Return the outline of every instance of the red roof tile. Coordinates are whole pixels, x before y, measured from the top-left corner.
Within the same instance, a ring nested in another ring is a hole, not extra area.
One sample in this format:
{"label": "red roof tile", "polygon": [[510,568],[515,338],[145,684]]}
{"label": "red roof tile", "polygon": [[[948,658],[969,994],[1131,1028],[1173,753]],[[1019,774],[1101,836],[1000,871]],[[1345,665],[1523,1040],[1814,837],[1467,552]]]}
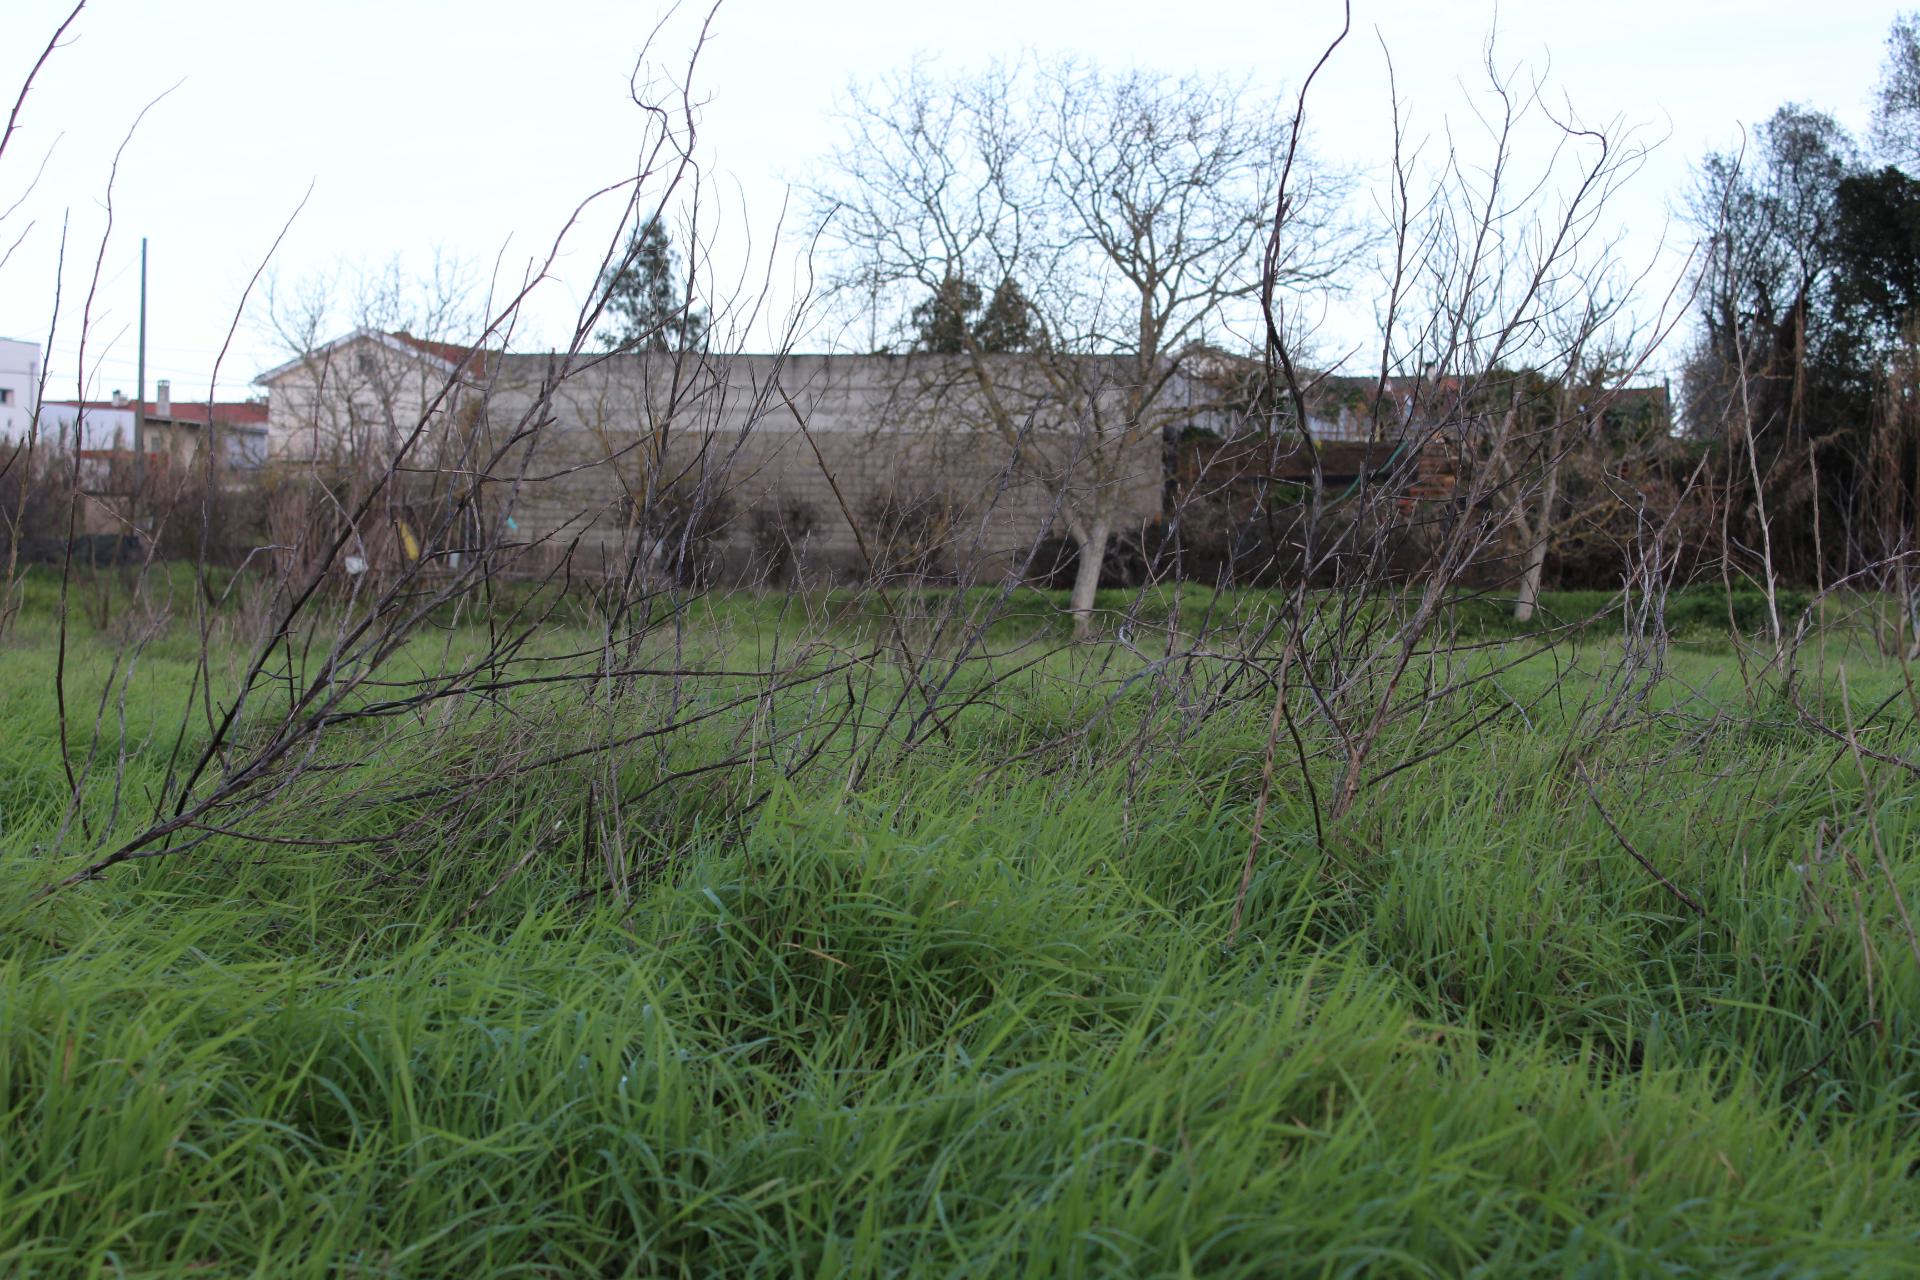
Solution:
{"label": "red roof tile", "polygon": [[483,349],[463,346],[456,344],[418,338],[403,330],[388,335],[423,353],[446,362],[460,369],[472,361],[477,370],[483,366],[476,358],[494,354]]}
{"label": "red roof tile", "polygon": [[[269,418],[268,404],[254,401],[216,402],[213,406],[215,423],[231,425],[267,425]],[[168,413],[162,414],[157,402],[146,402],[145,413],[148,420],[161,420],[204,425],[207,419],[208,404],[204,401],[176,401],[172,402]],[[113,410],[133,410],[134,402],[117,403],[110,401],[46,401],[47,406],[80,408],[90,411]]]}

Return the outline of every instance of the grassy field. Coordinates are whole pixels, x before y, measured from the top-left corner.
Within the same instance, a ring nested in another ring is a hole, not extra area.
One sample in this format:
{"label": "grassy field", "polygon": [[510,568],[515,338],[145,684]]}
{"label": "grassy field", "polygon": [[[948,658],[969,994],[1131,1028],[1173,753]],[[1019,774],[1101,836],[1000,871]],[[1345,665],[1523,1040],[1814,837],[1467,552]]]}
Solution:
{"label": "grassy field", "polygon": [[[1338,823],[1315,820],[1338,762],[1278,773],[1240,935],[1228,934],[1262,778],[1271,694],[1226,702],[1187,732],[1140,650],[1109,644],[1008,661],[979,702],[909,750],[863,721],[904,687],[873,663],[757,697],[751,678],[681,689],[665,678],[589,706],[570,685],[350,725],[243,816],[246,831],[40,897],[39,890],[141,825],[205,718],[185,718],[199,641],[182,613],[135,646],[125,603],[70,629],[67,760],[59,746],[50,601],[40,586],[0,647],[0,1274],[27,1276],[1129,1276],[1920,1275],[1920,955],[1902,913],[1920,903],[1919,740],[1900,667],[1842,636],[1809,659],[1800,697],[1857,726],[1856,750],[1810,723],[1767,677],[1743,676],[1712,604],[1627,720],[1597,732],[1591,704],[1620,657],[1604,627],[1527,657],[1487,609],[1481,664],[1515,666],[1458,694],[1488,708],[1460,745],[1384,778]],[[860,655],[887,638],[874,616],[824,599],[703,605],[671,643],[758,658],[809,629]],[[398,664],[455,664],[476,642],[469,622],[426,634]],[[1382,760],[1415,762],[1433,743],[1417,717],[1391,730]],[[622,742],[668,704],[706,709],[677,732]],[[234,679],[240,652],[216,634],[215,681]],[[566,620],[542,643],[561,654],[591,638]],[[860,712],[807,730],[829,692]]]}

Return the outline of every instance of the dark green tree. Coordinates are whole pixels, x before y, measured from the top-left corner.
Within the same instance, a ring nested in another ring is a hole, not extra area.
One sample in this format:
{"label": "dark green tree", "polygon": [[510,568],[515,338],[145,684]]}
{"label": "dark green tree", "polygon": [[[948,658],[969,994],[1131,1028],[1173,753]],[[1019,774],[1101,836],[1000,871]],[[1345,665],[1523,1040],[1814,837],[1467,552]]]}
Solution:
{"label": "dark green tree", "polygon": [[941,282],[929,298],[914,307],[911,317],[914,334],[914,350],[942,354],[959,354],[965,352],[974,314],[980,307],[982,293],[976,284],[956,276],[949,276]]}
{"label": "dark green tree", "polygon": [[603,301],[604,326],[598,336],[608,350],[677,351],[699,348],[707,333],[707,315],[692,301],[690,277],[682,270],[662,220],[656,215],[634,229],[621,255],[605,267],[596,286]]}
{"label": "dark green tree", "polygon": [[1032,309],[1018,283],[1009,278],[1001,280],[982,311],[982,291],[976,283],[952,275],[943,280],[930,297],[916,306],[911,315],[915,350],[940,354],[963,354],[969,349],[969,338],[976,349],[987,354],[1029,351],[1039,347],[1041,331]]}
{"label": "dark green tree", "polygon": [[1696,433],[1714,437],[1733,413],[1797,453],[1813,421],[1858,417],[1855,382],[1845,371],[1850,341],[1836,326],[1836,252],[1842,185],[1862,171],[1855,142],[1828,114],[1788,104],[1756,129],[1747,156],[1709,155],[1699,169],[1691,210],[1703,239],[1698,300],[1701,311],[1701,337],[1684,373],[1689,418]]}
{"label": "dark green tree", "polygon": [[[1711,155],[1700,167],[1692,211],[1703,233],[1699,338],[1683,372],[1690,432],[1749,456],[1771,528],[1775,563],[1784,574],[1813,582],[1820,556],[1832,572],[1850,567],[1846,550],[1814,536],[1818,527],[1862,529],[1887,502],[1892,469],[1911,476],[1908,464],[1890,465],[1889,424],[1899,415],[1920,311],[1920,181],[1895,166],[1868,167],[1855,141],[1825,113],[1790,104],[1758,128],[1745,156]],[[1899,97],[1897,59],[1882,96]],[[1758,522],[1740,536],[1754,545],[1762,532]],[[1908,40],[1913,23],[1902,19],[1895,36]],[[1912,487],[1903,479],[1900,501],[1911,506]]]}
{"label": "dark green tree", "polygon": [[974,326],[974,336],[981,349],[991,352],[1021,352],[1035,350],[1043,344],[1044,336],[1031,305],[1016,281],[1006,278],[997,285],[983,313]]}
{"label": "dark green tree", "polygon": [[1833,246],[1836,320],[1876,347],[1895,341],[1920,309],[1920,181],[1890,165],[1878,171],[1852,175],[1841,182],[1838,189],[1836,227]]}

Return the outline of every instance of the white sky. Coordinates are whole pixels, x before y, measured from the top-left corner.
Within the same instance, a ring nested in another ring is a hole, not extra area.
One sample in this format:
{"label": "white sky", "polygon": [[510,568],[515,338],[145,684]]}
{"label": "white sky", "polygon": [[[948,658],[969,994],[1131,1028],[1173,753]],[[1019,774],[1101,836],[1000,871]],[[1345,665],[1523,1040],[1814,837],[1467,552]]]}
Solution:
{"label": "white sky", "polygon": [[[49,398],[71,398],[76,385],[77,320],[105,221],[103,191],[114,150],[142,105],[178,82],[136,133],[120,172],[87,354],[91,395],[134,387],[139,237],[151,239],[149,381],[171,377],[176,398],[202,396],[246,282],[311,183],[313,193],[273,264],[283,282],[392,260],[424,272],[436,250],[516,279],[582,196],[629,173],[641,121],[626,92],[635,56],[661,11],[654,4],[591,0],[93,0],[42,74],[0,167],[0,211],[11,205],[53,148],[36,190],[0,226],[0,253],[26,232],[0,273],[0,334],[45,341],[61,218],[70,216],[67,280]],[[696,84],[705,95],[701,150],[734,210],[724,244],[738,250],[743,218],[763,268],[788,182],[801,182],[836,134],[831,109],[850,79],[872,79],[927,53],[955,71],[1025,50],[1083,55],[1110,67],[1251,74],[1266,92],[1292,91],[1340,24],[1337,2],[989,0],[921,6],[894,0],[724,0]],[[1892,8],[1853,0],[1599,0],[1509,0],[1499,8],[1499,58],[1548,68],[1549,82],[1591,122],[1622,118],[1667,138],[1616,207],[1632,258],[1653,259],[1692,160],[1790,99],[1824,108],[1856,132],[1864,128]],[[1348,165],[1379,165],[1390,140],[1379,35],[1391,48],[1416,135],[1467,117],[1463,83],[1471,84],[1495,7],[1484,0],[1355,0],[1355,32],[1324,73],[1308,108],[1320,155]],[[72,0],[0,0],[0,113]],[[584,240],[537,302],[516,347],[560,341],[599,256]],[[222,398],[247,395],[252,376],[282,359],[256,314],[244,315],[218,382]],[[656,54],[678,65],[701,13],[685,10],[671,19]],[[772,256],[778,302],[790,302],[799,260],[784,246]]]}

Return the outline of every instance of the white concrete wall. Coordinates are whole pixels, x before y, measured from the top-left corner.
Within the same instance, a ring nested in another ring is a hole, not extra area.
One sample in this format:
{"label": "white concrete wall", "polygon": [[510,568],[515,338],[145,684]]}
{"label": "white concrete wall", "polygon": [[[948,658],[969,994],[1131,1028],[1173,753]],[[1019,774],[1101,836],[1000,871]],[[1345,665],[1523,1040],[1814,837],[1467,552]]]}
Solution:
{"label": "white concrete wall", "polygon": [[[510,356],[499,362],[486,394],[481,432],[500,441],[528,420],[545,420],[529,456],[510,455],[496,477],[524,473],[529,482],[512,486],[518,527],[526,536],[610,549],[622,536],[620,512],[652,485],[711,483],[724,492],[730,542],[750,543],[757,513],[799,502],[814,512],[813,553],[850,570],[861,554],[846,516],[866,521],[875,503],[906,498],[952,504],[958,538],[990,561],[1020,556],[1071,509],[1084,509],[1095,486],[1112,491],[1105,504],[1120,533],[1136,531],[1161,513],[1162,463],[1158,432],[1133,432],[1122,446],[1093,438],[1080,412],[1063,411],[1056,389],[1033,365],[1009,356],[995,378],[1025,437],[1020,461],[980,410],[970,369],[958,358],[931,356],[718,356],[703,362],[653,354],[600,361],[566,378],[544,407],[536,402],[549,370],[548,357]],[[1088,364],[1082,371],[1103,410],[1111,412],[1123,389],[1097,380],[1122,375],[1121,367]]]}
{"label": "white concrete wall", "polygon": [[134,411],[130,402],[125,408],[89,406],[84,409],[72,403],[48,402],[40,408],[40,446],[49,450],[74,448],[76,443],[82,450],[131,449],[134,432]]}
{"label": "white concrete wall", "polygon": [[[1162,464],[1159,429],[1132,429],[1117,448],[1111,436],[1131,368],[1124,361],[1082,361],[1063,402],[1059,377],[1018,356],[997,359],[994,379],[1023,436],[1020,459],[980,409],[977,384],[963,359],[942,356],[588,355],[562,376],[552,355],[493,355],[469,369],[439,407],[408,463],[414,474],[489,475],[488,508],[511,506],[519,539],[612,553],[630,533],[626,514],[658,487],[714,486],[724,492],[729,543],[751,544],[757,515],[798,502],[817,518],[810,541],[818,555],[848,570],[861,555],[847,516],[866,522],[872,505],[899,498],[950,500],[960,536],[988,558],[1018,557],[1099,491],[1119,533],[1136,530],[1161,514]],[[413,430],[449,376],[445,364],[364,335],[269,374],[271,460],[286,466],[382,463]],[[796,410],[815,440],[810,444],[795,422]]]}
{"label": "white concrete wall", "polygon": [[[447,382],[447,368],[410,350],[397,350],[370,340],[356,340],[320,350],[271,376],[269,386],[268,456],[274,461],[344,463],[388,457],[414,429]],[[446,410],[457,397],[447,397],[438,408]]]}
{"label": "white concrete wall", "polygon": [[0,439],[22,440],[32,425],[41,368],[41,349],[39,343],[14,339],[0,338]]}

